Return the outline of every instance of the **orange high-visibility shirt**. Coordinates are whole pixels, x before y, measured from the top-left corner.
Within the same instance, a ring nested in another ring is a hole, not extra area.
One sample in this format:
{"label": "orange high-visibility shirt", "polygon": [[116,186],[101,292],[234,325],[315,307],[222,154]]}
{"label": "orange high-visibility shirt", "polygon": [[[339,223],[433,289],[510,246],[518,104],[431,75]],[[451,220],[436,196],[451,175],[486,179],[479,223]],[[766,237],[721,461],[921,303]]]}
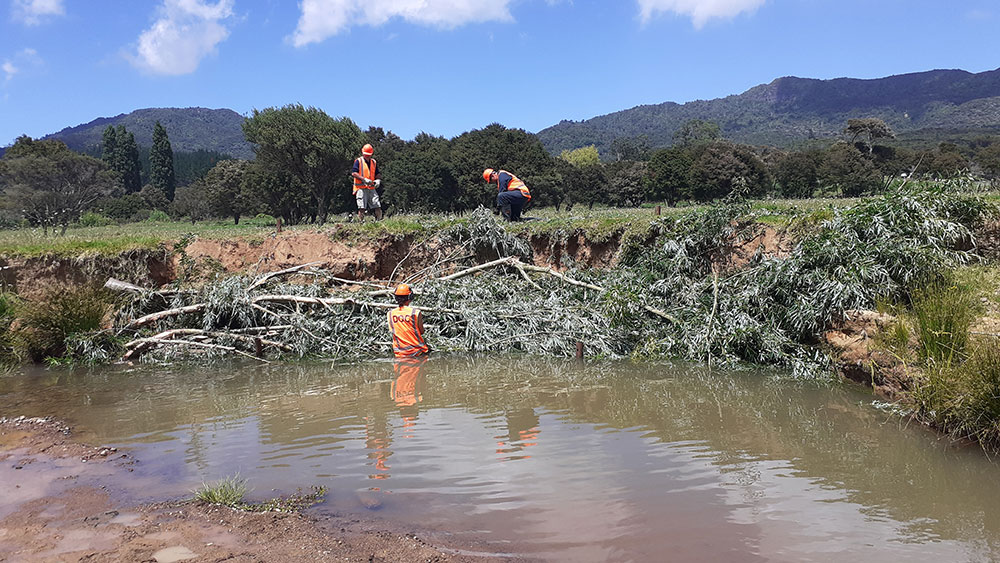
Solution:
{"label": "orange high-visibility shirt", "polygon": [[387,312],[387,318],[392,334],[394,355],[398,358],[412,357],[427,354],[429,349],[418,326],[420,311],[408,306],[402,306]]}
{"label": "orange high-visibility shirt", "polygon": [[531,196],[528,188],[524,182],[510,172],[503,170],[498,171],[498,178],[497,182],[499,191],[500,188],[499,183],[499,175],[502,173],[509,175],[511,178],[506,188],[507,191],[518,190],[522,193],[525,198],[530,200]]}
{"label": "orange high-visibility shirt", "polygon": [[[372,158],[369,165],[363,157],[357,158],[358,168],[358,173],[364,178],[375,181],[377,161],[373,158]],[[366,186],[361,179],[355,177],[354,180],[353,193],[355,193],[360,189],[374,189],[374,186]]]}

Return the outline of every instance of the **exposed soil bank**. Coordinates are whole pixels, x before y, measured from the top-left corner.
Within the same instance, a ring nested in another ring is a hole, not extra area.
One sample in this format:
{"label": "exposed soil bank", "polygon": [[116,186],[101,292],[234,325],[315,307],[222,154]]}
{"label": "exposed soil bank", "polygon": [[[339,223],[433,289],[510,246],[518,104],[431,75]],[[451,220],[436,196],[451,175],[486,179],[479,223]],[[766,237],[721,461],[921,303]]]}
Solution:
{"label": "exposed soil bank", "polygon": [[75,441],[68,426],[46,419],[19,419],[0,419],[0,499],[0,560],[5,561],[298,561],[391,561],[410,562],[513,561],[508,557],[472,556],[428,545],[409,530],[391,529],[387,524],[348,517],[317,518],[308,514],[268,513],[248,513],[191,502],[173,502],[135,506],[129,505],[111,483],[130,478],[130,465],[136,462],[128,454],[111,448],[91,447]]}
{"label": "exposed soil bank", "polygon": [[87,254],[73,257],[59,256],[17,257],[0,256],[0,284],[6,289],[15,291],[21,295],[30,296],[44,289],[47,285],[54,284],[74,285],[95,284],[100,285],[109,277],[131,280],[143,286],[158,287],[170,282],[176,277],[170,261],[170,252],[165,249],[153,250],[132,250],[116,256],[94,255]]}
{"label": "exposed soil bank", "polygon": [[873,311],[847,311],[843,322],[823,334],[824,341],[832,350],[837,371],[844,378],[872,388],[878,395],[893,401],[902,399],[912,386],[912,376],[900,360],[888,353],[874,346],[874,339],[894,321],[893,317]]}
{"label": "exposed soil bank", "polygon": [[[266,236],[225,239],[196,238],[183,243],[167,242],[159,250],[134,250],[115,256],[104,255],[13,257],[0,256],[0,283],[27,297],[52,284],[103,284],[110,276],[145,287],[156,288],[175,281],[203,279],[217,274],[250,273],[261,274],[307,263],[316,263],[336,277],[352,280],[384,280],[394,275],[404,277],[433,265],[459,250],[457,246],[414,235],[386,235],[370,240],[357,240],[356,236],[336,227],[319,231],[287,231]],[[564,270],[570,268],[611,268],[617,266],[623,247],[622,230],[595,240],[581,230],[569,233],[536,233],[526,237],[533,254],[533,264]],[[791,237],[770,227],[764,227],[760,236],[734,249],[724,265],[727,269],[743,265],[757,252],[773,256],[786,256],[792,245]],[[639,244],[654,244],[651,239]]]}

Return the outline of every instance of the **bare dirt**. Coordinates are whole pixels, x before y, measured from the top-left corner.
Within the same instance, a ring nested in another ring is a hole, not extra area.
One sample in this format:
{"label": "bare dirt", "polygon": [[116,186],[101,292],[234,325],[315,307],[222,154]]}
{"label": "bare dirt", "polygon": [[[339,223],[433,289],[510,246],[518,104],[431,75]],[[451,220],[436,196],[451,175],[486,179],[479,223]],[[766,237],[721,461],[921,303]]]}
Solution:
{"label": "bare dirt", "polygon": [[[337,277],[350,280],[381,280],[408,276],[435,265],[449,267],[446,257],[456,258],[463,252],[456,246],[412,235],[385,235],[369,240],[360,240],[340,225],[314,231],[290,230],[263,235],[226,239],[196,238],[190,241],[166,243],[160,249],[128,251],[117,256],[87,255],[76,256],[0,257],[0,284],[30,298],[53,285],[101,285],[111,276],[144,287],[157,288],[178,280],[193,282],[214,278],[218,274],[248,273],[258,275],[312,262]],[[542,233],[529,236],[534,264],[562,270],[570,268],[612,268],[618,264],[622,247],[621,232],[594,240],[582,230],[570,233]],[[790,236],[765,226],[757,238],[733,246],[730,256],[720,257],[725,269],[742,267],[757,253],[779,257],[787,254],[793,244]],[[477,257],[486,262],[494,257]]]}
{"label": "bare dirt", "polygon": [[836,365],[839,372],[845,378],[870,387],[878,394],[891,400],[896,400],[912,388],[912,376],[908,372],[900,359],[874,345],[877,336],[894,322],[894,317],[874,311],[845,311],[844,319],[823,334],[824,343],[833,351]]}
{"label": "bare dirt", "polygon": [[251,513],[186,500],[131,506],[110,483],[129,478],[129,468],[135,461],[127,453],[104,447],[92,447],[76,441],[67,425],[48,419],[20,417],[0,420],[0,555],[0,561],[119,561],[126,562],[211,561],[259,562],[326,561],[415,562],[512,561],[509,557],[471,556],[459,550],[438,548],[420,539],[413,531],[396,529],[384,523],[348,517],[319,518],[310,514],[273,512]]}

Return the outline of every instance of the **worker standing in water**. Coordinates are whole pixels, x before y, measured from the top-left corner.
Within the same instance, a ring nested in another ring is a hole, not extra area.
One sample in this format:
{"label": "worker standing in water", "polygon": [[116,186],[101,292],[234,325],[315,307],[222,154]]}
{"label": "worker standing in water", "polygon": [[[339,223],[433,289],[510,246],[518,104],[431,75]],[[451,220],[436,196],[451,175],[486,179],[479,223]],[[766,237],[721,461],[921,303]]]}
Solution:
{"label": "worker standing in water", "polygon": [[504,170],[496,170],[488,168],[483,171],[483,179],[490,184],[496,184],[498,192],[496,203],[504,217],[510,221],[520,221],[523,208],[531,199],[530,191],[524,182],[511,173]]}
{"label": "worker standing in water", "polygon": [[378,190],[381,184],[381,173],[377,166],[376,160],[372,158],[374,150],[371,144],[365,144],[362,149],[362,156],[354,161],[351,175],[353,179],[353,193],[356,199],[358,210],[358,221],[363,223],[366,210],[373,210],[376,220],[381,220],[382,216],[380,196]]}
{"label": "worker standing in water", "polygon": [[392,336],[392,340],[394,356],[399,359],[424,357],[429,354],[430,349],[425,340],[424,333],[423,317],[420,311],[410,306],[412,291],[408,284],[399,284],[394,291],[394,294],[398,307],[387,312],[387,319]]}

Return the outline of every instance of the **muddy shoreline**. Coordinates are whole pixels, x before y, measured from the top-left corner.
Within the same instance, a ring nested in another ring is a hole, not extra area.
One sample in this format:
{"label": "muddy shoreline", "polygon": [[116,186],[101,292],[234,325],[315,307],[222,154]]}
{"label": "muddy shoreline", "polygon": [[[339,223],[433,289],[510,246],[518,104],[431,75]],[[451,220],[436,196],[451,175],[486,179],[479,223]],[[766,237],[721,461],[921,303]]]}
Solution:
{"label": "muddy shoreline", "polygon": [[251,513],[184,500],[188,491],[178,491],[178,498],[151,504],[132,504],[113,483],[130,477],[133,465],[142,461],[114,448],[88,445],[77,440],[70,426],[51,418],[0,418],[0,499],[0,561],[344,561],[457,562],[524,561],[477,552],[475,546],[434,546],[419,538],[420,531],[357,515],[314,516],[309,510],[304,513],[267,512]]}

